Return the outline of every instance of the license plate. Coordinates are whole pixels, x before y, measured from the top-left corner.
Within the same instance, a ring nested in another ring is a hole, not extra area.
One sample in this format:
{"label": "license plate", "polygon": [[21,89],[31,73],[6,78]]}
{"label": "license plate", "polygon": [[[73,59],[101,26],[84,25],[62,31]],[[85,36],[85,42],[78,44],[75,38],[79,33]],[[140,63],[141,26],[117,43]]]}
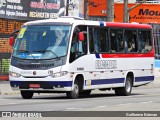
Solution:
{"label": "license plate", "polygon": [[40,84],[29,84],[29,87],[32,88],[40,88]]}

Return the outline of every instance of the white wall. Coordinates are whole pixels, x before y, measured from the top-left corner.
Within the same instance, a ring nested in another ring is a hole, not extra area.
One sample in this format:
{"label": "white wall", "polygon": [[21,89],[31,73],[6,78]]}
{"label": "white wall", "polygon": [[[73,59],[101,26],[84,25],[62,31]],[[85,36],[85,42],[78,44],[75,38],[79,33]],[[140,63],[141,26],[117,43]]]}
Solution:
{"label": "white wall", "polygon": [[71,16],[84,17],[84,9],[83,11],[84,5],[84,0],[69,0],[69,12],[68,10],[69,16]]}

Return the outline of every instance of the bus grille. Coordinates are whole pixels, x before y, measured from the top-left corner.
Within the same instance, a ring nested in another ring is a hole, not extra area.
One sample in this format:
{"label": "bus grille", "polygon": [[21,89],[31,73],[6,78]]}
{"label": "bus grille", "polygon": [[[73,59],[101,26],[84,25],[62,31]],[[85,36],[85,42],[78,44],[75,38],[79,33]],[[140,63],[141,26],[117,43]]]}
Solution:
{"label": "bus grille", "polygon": [[53,62],[52,64],[24,64],[20,63],[18,64],[19,68],[26,69],[45,69],[53,67],[54,66]]}

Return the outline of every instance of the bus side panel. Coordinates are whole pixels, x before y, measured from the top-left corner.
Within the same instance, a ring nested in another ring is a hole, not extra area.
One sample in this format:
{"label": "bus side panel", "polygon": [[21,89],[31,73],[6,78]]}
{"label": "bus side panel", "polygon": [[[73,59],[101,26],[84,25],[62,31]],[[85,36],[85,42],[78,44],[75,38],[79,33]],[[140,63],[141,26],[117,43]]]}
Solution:
{"label": "bus side panel", "polygon": [[[99,59],[95,54],[88,54],[90,55],[86,55],[79,58],[72,63],[70,65],[70,72],[76,72],[80,74],[84,75],[84,89],[97,89],[106,88],[119,87],[123,87],[125,84],[125,80],[127,76],[128,72],[133,72],[133,77],[134,75],[133,82],[134,86],[141,85],[148,83],[154,79],[153,75],[153,71],[152,67],[153,63],[153,58],[149,57],[149,58],[138,57],[124,58],[101,58],[101,54]],[[145,64],[144,62],[145,60]]]}

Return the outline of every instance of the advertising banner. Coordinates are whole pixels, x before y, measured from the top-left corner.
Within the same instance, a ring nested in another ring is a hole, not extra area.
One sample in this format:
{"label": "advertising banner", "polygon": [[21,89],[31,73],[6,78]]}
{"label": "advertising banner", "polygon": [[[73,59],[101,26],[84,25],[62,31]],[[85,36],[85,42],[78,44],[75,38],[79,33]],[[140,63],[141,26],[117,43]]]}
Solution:
{"label": "advertising banner", "polygon": [[[160,4],[141,4],[141,5],[137,7],[130,11],[129,20],[129,22],[147,23],[160,23]],[[115,22],[122,22],[123,20],[123,4],[115,4]],[[136,4],[129,4],[128,7],[130,8]]]}
{"label": "advertising banner", "polygon": [[106,8],[107,10],[106,6],[107,2],[106,4],[107,0],[90,0],[88,6],[89,9],[88,13],[89,11],[89,16],[106,16]]}
{"label": "advertising banner", "polygon": [[0,18],[18,19],[23,20],[28,20],[43,19],[52,18],[56,18],[60,16],[63,16],[65,12],[65,0],[0,0]]}
{"label": "advertising banner", "polygon": [[[147,23],[160,23],[160,4],[144,3],[133,9],[129,12],[129,22]],[[107,13],[106,8],[106,0],[90,0],[89,9],[89,16],[92,17],[98,17],[100,18],[108,15],[105,14]],[[124,8],[123,3],[114,3],[114,22],[123,22]],[[128,3],[128,8],[130,8],[135,5],[137,4],[135,3],[130,3],[129,5]]]}

